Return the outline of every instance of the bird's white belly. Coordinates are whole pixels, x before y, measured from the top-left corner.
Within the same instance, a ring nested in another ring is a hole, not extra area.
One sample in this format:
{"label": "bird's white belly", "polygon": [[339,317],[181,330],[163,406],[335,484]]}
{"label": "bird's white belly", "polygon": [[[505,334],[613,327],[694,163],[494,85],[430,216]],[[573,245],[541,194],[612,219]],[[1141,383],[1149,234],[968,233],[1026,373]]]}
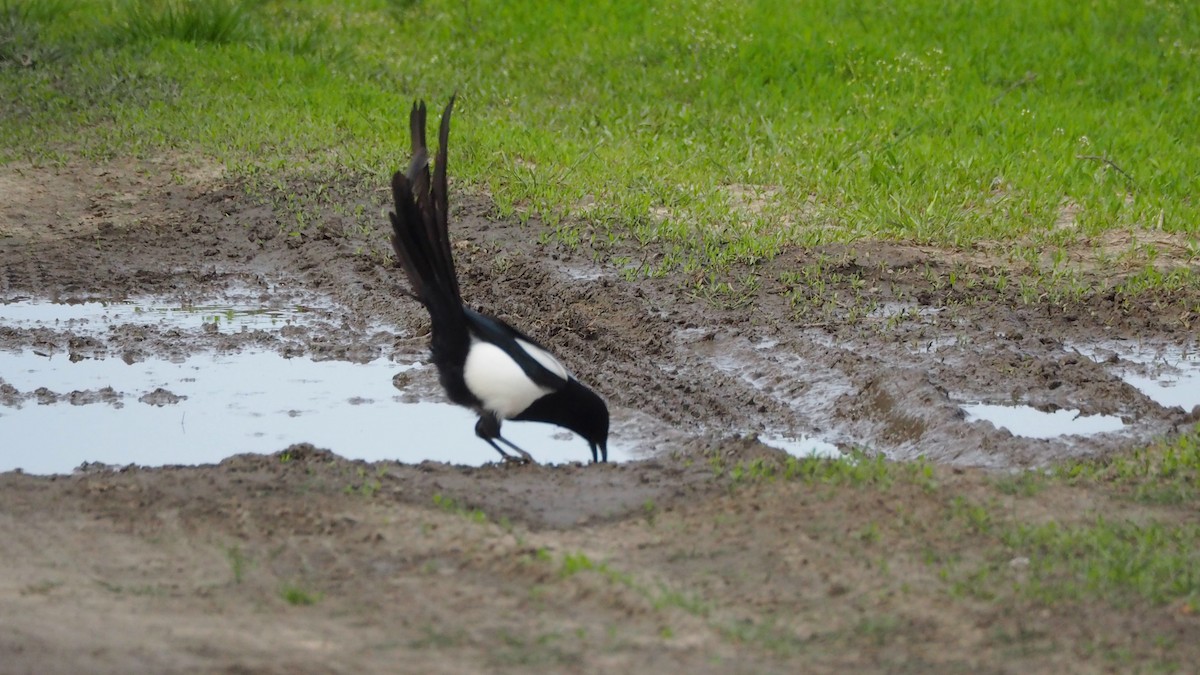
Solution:
{"label": "bird's white belly", "polygon": [[488,342],[473,340],[464,367],[464,379],[471,392],[481,401],[484,408],[505,419],[518,415],[535,401],[551,391],[534,383],[514,360],[500,348]]}

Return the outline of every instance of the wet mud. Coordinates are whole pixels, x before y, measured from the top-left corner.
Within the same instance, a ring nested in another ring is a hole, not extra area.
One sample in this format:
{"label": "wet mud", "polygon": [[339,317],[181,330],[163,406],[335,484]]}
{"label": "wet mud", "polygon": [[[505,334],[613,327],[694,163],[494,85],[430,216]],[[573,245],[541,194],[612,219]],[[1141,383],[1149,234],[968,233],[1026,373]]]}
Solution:
{"label": "wet mud", "polygon": [[[1195,350],[1194,338],[1155,301],[1052,307],[1020,304],[1000,293],[987,302],[956,302],[954,287],[931,291],[927,279],[952,263],[916,248],[876,243],[789,254],[747,269],[764,282],[751,303],[700,295],[687,277],[630,279],[604,261],[647,252],[545,244],[540,223],[495,220],[480,197],[456,195],[453,234],[464,295],[468,302],[518,324],[556,350],[567,365],[609,399],[619,433],[644,456],[662,455],[687,439],[709,443],[754,434],[817,438],[843,449],[993,468],[1037,466],[1065,457],[1103,454],[1168,432],[1195,419],[1192,401],[1165,406],[1122,378],[1122,357],[1111,346],[1129,342],[1142,355]],[[419,306],[401,294],[386,242],[384,193],[339,185],[306,202],[308,229],[291,231],[293,213],[268,194],[251,198],[240,184],[168,181],[144,164],[88,171],[9,169],[5,183],[34,183],[13,194],[75,193],[52,217],[33,209],[38,201],[6,206],[9,236],[0,242],[0,293],[13,312],[27,303],[134,303],[192,309],[196,322],[134,320],[118,312],[102,320],[0,321],[0,349],[70,359],[179,360],[195,354],[255,349],[318,360],[421,362],[425,357],[425,315]],[[967,417],[964,404],[1017,405],[1121,418],[1120,431],[1030,439]],[[813,304],[791,303],[771,284],[789,270],[808,269],[818,259],[831,279],[851,279],[859,290],[852,303],[840,299],[848,289],[831,283],[826,293],[835,310],[811,317]],[[105,400],[106,392],[23,391],[2,382],[6,406],[20,400]],[[412,399],[439,399],[431,368],[405,374],[404,393]],[[202,312],[205,305],[267,314],[267,323],[225,323]],[[841,305],[878,308],[863,317],[838,316]],[[160,405],[171,397],[139,391]]]}

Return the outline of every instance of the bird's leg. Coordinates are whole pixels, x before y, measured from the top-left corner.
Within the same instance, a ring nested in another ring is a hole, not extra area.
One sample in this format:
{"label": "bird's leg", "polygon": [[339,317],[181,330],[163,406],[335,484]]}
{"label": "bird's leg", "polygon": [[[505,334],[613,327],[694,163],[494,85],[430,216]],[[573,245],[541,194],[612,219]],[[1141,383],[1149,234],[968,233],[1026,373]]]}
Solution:
{"label": "bird's leg", "polygon": [[[506,462],[537,463],[531,455],[500,435],[500,421],[493,413],[484,411],[475,427],[476,435],[487,442],[502,455]],[[496,439],[517,452],[520,456],[519,458],[509,454],[496,444]]]}
{"label": "bird's leg", "polygon": [[501,436],[497,435],[497,439],[519,454],[525,463],[530,463],[537,464],[536,460],[527,452]]}
{"label": "bird's leg", "polygon": [[523,458],[508,454],[500,446],[496,444],[494,440],[489,438],[483,439],[496,450],[502,457],[504,462],[509,463],[527,463]]}

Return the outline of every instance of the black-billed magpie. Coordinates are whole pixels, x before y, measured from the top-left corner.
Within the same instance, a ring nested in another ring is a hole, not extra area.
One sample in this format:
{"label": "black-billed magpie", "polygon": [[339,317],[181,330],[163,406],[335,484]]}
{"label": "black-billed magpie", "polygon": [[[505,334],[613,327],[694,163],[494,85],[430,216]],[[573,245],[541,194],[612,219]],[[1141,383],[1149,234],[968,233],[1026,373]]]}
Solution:
{"label": "black-billed magpie", "polygon": [[508,460],[517,459],[496,444],[497,440],[518,453],[521,461],[534,461],[529,454],[500,435],[501,420],[533,421],[553,424],[575,432],[589,443],[593,461],[607,462],[608,410],[602,398],[570,374],[559,361],[538,342],[499,319],[472,310],[462,303],[448,233],[447,148],[450,118],[455,97],[450,98],[441,119],[434,168],[431,177],[426,144],[426,108],[423,101],[415,102],[409,117],[413,154],[407,173],[395,172],[392,181],[396,212],[389,214],[393,227],[392,242],[395,254],[409,281],[412,296],[427,308],[431,320],[430,351],[441,383],[453,403],[476,410],[480,417],[474,431]]}

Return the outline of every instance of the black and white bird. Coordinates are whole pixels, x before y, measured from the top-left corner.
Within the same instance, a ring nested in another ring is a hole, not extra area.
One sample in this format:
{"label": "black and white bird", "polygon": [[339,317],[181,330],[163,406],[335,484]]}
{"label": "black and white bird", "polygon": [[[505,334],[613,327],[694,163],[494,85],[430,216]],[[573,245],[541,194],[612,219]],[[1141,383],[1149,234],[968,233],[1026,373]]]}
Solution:
{"label": "black and white bird", "polygon": [[[395,172],[392,182],[396,211],[389,214],[393,226],[392,245],[411,287],[411,295],[425,306],[431,318],[430,352],[441,383],[452,402],[475,410],[479,415],[475,433],[498,451],[506,460],[533,461],[532,456],[500,435],[502,420],[531,421],[553,424],[573,431],[589,443],[593,461],[607,461],[609,410],[601,397],[570,374],[549,351],[533,339],[499,319],[472,310],[463,304],[455,271],[448,231],[447,155],[450,116],[454,103],[453,96],[442,115],[438,137],[439,145],[431,177],[426,142],[426,108],[424,102],[415,103],[409,116],[413,155],[407,173]],[[519,457],[508,454],[496,441],[516,452]]]}

